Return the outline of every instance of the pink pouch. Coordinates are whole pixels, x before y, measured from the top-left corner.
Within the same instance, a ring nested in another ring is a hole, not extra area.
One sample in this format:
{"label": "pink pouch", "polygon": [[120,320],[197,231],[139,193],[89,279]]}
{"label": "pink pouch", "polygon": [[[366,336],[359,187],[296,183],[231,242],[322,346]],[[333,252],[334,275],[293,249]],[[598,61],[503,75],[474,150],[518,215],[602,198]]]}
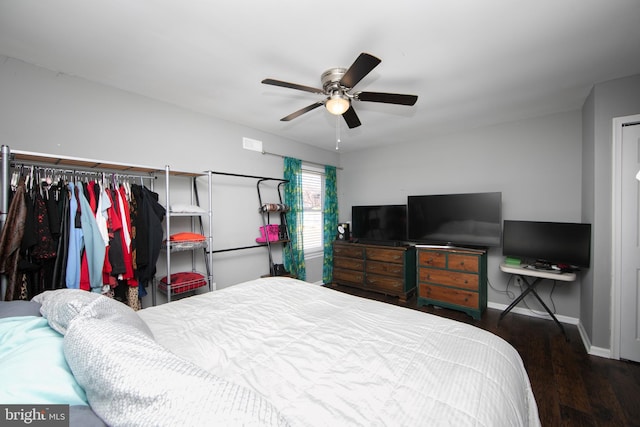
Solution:
{"label": "pink pouch", "polygon": [[[257,243],[265,243],[267,240],[271,242],[273,241],[277,241],[280,239],[279,232],[279,224],[270,224],[268,225],[260,227],[261,237],[255,239]],[[264,231],[266,227],[266,232]]]}

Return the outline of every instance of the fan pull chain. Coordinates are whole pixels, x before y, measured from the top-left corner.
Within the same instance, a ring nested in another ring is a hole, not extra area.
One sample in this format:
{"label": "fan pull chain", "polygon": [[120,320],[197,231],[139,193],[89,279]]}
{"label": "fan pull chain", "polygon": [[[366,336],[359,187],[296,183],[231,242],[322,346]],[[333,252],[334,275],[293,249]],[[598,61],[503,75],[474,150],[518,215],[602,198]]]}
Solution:
{"label": "fan pull chain", "polygon": [[336,150],[339,150],[339,145],[341,141],[340,134],[340,120],[341,116],[336,116]]}

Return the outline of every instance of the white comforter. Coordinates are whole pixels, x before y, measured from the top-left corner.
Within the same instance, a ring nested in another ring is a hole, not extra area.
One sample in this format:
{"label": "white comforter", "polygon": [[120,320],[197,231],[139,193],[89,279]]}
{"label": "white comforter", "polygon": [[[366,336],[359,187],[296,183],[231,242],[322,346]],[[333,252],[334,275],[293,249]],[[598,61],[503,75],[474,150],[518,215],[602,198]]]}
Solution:
{"label": "white comforter", "polygon": [[432,426],[441,425],[464,426],[540,426],[536,405],[527,374],[518,353],[502,339],[481,329],[425,313],[352,296],[315,285],[287,278],[261,279],[139,311],[139,315],[147,324],[160,344],[216,375],[254,390],[268,399],[293,426]]}

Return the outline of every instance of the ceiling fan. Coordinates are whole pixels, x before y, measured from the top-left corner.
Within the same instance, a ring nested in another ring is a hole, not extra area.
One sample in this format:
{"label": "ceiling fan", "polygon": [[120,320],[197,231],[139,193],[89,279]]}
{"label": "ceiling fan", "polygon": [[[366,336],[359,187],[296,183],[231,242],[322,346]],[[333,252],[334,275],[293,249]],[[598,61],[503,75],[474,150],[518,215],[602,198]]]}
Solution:
{"label": "ceiling fan", "polygon": [[261,83],[310,92],[325,96],[326,98],[283,117],[280,121],[289,121],[305,113],[324,105],[331,114],[342,115],[349,128],[359,127],[361,123],[352,105],[352,100],[413,106],[419,98],[415,95],[362,91],[352,93],[350,92],[354,87],[359,82],[379,64],[382,60],[367,53],[361,53],[349,68],[331,68],[321,74],[322,89],[287,82],[273,79],[264,79]]}

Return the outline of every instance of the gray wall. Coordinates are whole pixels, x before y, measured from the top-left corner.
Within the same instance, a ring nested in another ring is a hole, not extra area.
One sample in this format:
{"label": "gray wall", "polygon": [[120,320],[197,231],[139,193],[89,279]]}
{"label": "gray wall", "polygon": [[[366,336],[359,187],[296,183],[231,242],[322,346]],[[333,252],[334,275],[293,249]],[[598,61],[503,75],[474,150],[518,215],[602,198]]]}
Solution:
{"label": "gray wall", "polygon": [[629,77],[596,84],[587,99],[582,112],[584,139],[583,178],[583,219],[593,223],[593,267],[584,281],[583,294],[581,301],[582,323],[592,344],[597,347],[610,348],[611,336],[611,287],[612,268],[611,264],[612,250],[612,164],[613,158],[612,119],[640,113],[640,75]]}
{"label": "gray wall", "polygon": [[[264,150],[325,164],[338,164],[338,154],[209,117],[167,104],[70,76],[53,72],[13,59],[0,56],[0,143],[13,149],[165,168],[168,163],[175,170],[198,171],[210,170],[273,177],[283,177],[283,162],[281,158],[242,149],[242,137],[262,140]],[[261,219],[257,212],[258,204],[255,179],[214,177],[213,193],[214,207],[214,250],[255,244]],[[214,279],[221,288],[268,273],[268,262],[265,248],[218,254],[213,261]],[[189,183],[177,179],[171,183],[176,202],[190,201],[185,191]],[[309,261],[307,281],[321,281],[321,258]],[[164,201],[164,176],[156,181],[155,187]],[[200,187],[201,194],[206,187]]]}
{"label": "gray wall", "polygon": [[[341,164],[344,168],[339,177],[340,221],[349,221],[351,206],[364,204],[406,203],[407,195],[501,191],[503,200],[503,219],[580,222],[581,218],[581,180],[582,148],[580,111],[576,110],[557,114],[433,138],[395,146],[341,154]],[[512,300],[506,293],[509,276],[499,271],[499,264],[503,259],[500,247],[489,250],[488,268],[491,287],[488,296],[490,302],[505,305]],[[553,301],[558,314],[574,318],[580,317],[580,280],[574,283],[558,285],[553,294]],[[543,282],[539,292],[545,301],[550,303],[551,282]],[[532,310],[544,310],[535,300],[528,299],[527,304]]]}
{"label": "gray wall", "polygon": [[[581,274],[578,283],[559,286],[552,295],[556,310],[561,315],[580,319],[593,345],[608,348],[610,340],[611,234],[611,119],[640,112],[640,75],[596,85],[581,111],[572,111],[464,132],[457,132],[388,148],[379,148],[340,155],[235,124],[215,119],[174,106],[41,68],[6,57],[0,57],[0,142],[15,149],[160,167],[168,164],[174,169],[199,171],[210,170],[278,177],[282,177],[282,159],[242,149],[242,136],[262,140],[265,150],[320,163],[339,164],[338,185],[341,221],[350,221],[350,207],[357,204],[402,203],[409,194],[502,191],[504,219],[519,219],[590,222],[594,224],[593,268]],[[252,244],[260,224],[254,181],[217,177],[214,181],[214,249]],[[268,266],[264,249],[216,254],[213,267],[217,287],[224,287],[265,274]],[[506,305],[511,300],[505,293],[508,277],[499,271],[500,248],[489,252],[489,302]],[[321,280],[321,259],[315,259],[308,264],[308,281]],[[549,301],[550,285],[546,283],[540,293]],[[163,198],[163,181],[159,179],[156,188]],[[532,309],[540,310],[534,301],[528,301]]]}

